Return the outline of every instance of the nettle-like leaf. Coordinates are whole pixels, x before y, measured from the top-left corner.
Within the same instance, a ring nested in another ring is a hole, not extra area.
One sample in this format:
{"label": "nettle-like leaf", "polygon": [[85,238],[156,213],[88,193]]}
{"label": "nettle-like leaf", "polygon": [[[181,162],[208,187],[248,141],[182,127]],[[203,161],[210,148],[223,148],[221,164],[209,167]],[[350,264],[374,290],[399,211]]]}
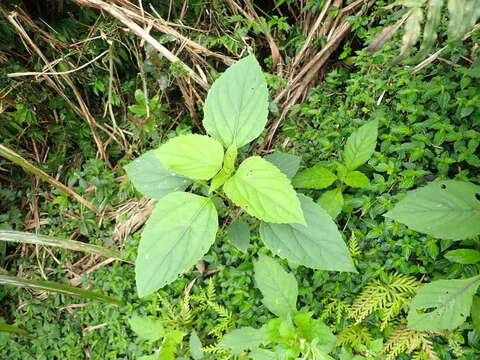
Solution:
{"label": "nettle-like leaf", "polygon": [[269,249],[275,254],[290,261],[315,269],[335,271],[356,271],[347,247],[331,217],[318,205],[309,198],[303,195],[298,194],[307,224],[307,226],[299,224],[275,224],[262,222],[260,226],[260,235],[262,240]]}
{"label": "nettle-like leaf", "polygon": [[301,160],[301,157],[295,155],[284,153],[276,152],[266,156],[265,159],[273,164],[283,173],[291,180],[297,172],[299,168]]}
{"label": "nettle-like leaf", "polygon": [[480,283],[480,275],[472,278],[459,280],[438,280],[420,287],[417,292],[410,305],[408,316],[408,327],[418,331],[447,330],[452,330],[462,324],[470,313],[470,309],[472,305],[472,299]]}
{"label": "nettle-like leaf", "polygon": [[445,239],[459,240],[473,237],[474,236],[480,234],[480,202],[476,197],[480,192],[480,186],[470,183],[451,180],[433,182],[424,187],[408,192],[406,197],[394,206],[396,207],[384,215],[406,225],[413,230],[425,233],[438,238]]}
{"label": "nettle-like leaf", "polygon": [[296,312],[296,305],[298,293],[298,285],[293,275],[285,271],[280,264],[268,256],[261,254],[259,259],[254,265],[254,277],[257,285],[263,296],[263,303],[270,311],[279,317],[283,318],[287,318]]}
{"label": "nettle-like leaf", "polygon": [[366,175],[359,171],[349,171],[346,175],[344,179],[345,184],[346,184],[354,188],[365,188],[369,186],[370,186],[370,181]]}
{"label": "nettle-like leaf", "polygon": [[463,264],[475,264],[479,262],[480,262],[480,251],[475,250],[471,249],[456,249],[458,250],[453,250],[448,252],[444,255],[446,259],[450,260],[449,261],[458,263]]}
{"label": "nettle-like leaf", "polygon": [[344,204],[344,200],[341,188],[335,188],[335,189],[327,191],[322,194],[317,201],[317,203],[323,209],[334,219],[339,215],[342,209]]}
{"label": "nettle-like leaf", "polygon": [[137,190],[145,196],[155,199],[159,199],[170,192],[181,191],[185,190],[188,186],[192,184],[192,180],[165,168],[161,163],[158,157],[154,155],[155,149],[142,155],[125,166],[125,169],[129,178]]}
{"label": "nettle-like leaf", "polygon": [[304,170],[298,173],[292,180],[292,185],[297,188],[312,189],[323,189],[328,187],[334,183],[338,179],[336,175],[327,169],[321,166],[317,165],[315,166]]}
{"label": "nettle-like leaf", "polygon": [[286,176],[274,165],[258,156],[253,156],[243,161],[234,175],[224,183],[224,193],[238,206],[239,206],[251,215],[268,222],[279,223],[298,223],[305,224],[305,222],[299,201],[294,190]]}
{"label": "nettle-like leaf", "polygon": [[154,151],[155,155],[166,168],[192,179],[199,179],[206,180],[210,179],[218,173],[222,167],[224,154],[222,145],[212,138],[206,136],[195,134],[188,134],[186,135],[181,135],[171,139]]}
{"label": "nettle-like leaf", "polygon": [[173,281],[181,274],[198,262],[214,242],[218,226],[218,220],[216,208],[210,199],[194,194],[182,192],[174,192],[163,197],[156,205],[143,231],[138,250],[138,255],[135,266],[137,290],[140,297],[150,294]]}
{"label": "nettle-like leaf", "polygon": [[203,125],[209,135],[220,141],[226,149],[233,143],[239,148],[249,143],[261,134],[267,122],[268,108],[268,92],[266,82],[260,66],[254,56],[250,55],[231,66],[215,81],[210,90],[205,101]]}
{"label": "nettle-like leaf", "polygon": [[165,332],[164,328],[162,324],[159,320],[152,319],[146,316],[133,316],[129,321],[130,326],[137,336],[143,339],[151,341],[156,341],[165,336]]}
{"label": "nettle-like leaf", "polygon": [[236,329],[225,335],[222,339],[219,344],[220,347],[230,350],[234,355],[238,355],[242,352],[248,349],[252,349],[266,342],[266,332],[262,329],[257,329],[250,327],[241,327],[243,328]]}
{"label": "nettle-like leaf", "polygon": [[354,170],[368,161],[371,157],[375,149],[378,133],[378,120],[373,120],[362,126],[353,133],[350,136],[347,140],[343,153],[343,160],[346,166],[350,170]]}
{"label": "nettle-like leaf", "polygon": [[231,224],[228,228],[228,238],[231,243],[242,252],[246,252],[250,244],[250,230],[248,224],[241,220],[237,220]]}

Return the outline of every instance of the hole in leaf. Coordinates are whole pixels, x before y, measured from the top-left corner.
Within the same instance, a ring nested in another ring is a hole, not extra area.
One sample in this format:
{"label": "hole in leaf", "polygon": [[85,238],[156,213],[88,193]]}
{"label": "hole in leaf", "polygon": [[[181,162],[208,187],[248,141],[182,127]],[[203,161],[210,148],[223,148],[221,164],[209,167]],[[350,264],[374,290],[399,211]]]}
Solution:
{"label": "hole in leaf", "polygon": [[478,194],[475,194],[475,198],[479,201],[480,201],[480,193],[476,193]]}
{"label": "hole in leaf", "polygon": [[445,184],[441,184],[441,187],[442,189],[446,189],[446,185]]}

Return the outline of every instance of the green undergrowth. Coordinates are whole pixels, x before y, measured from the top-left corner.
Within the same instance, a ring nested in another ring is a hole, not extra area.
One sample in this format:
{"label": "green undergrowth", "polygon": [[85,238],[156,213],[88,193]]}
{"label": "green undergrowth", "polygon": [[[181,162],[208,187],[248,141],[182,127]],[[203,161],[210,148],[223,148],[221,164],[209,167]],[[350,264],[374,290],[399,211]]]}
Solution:
{"label": "green undergrowth", "polygon": [[[353,65],[339,64],[328,73],[323,83],[311,91],[305,103],[294,108],[282,127],[280,144],[289,137],[287,148],[279,149],[302,157],[302,169],[319,163],[327,167],[335,160],[340,160],[340,151],[349,135],[368,121],[378,120],[378,143],[372,158],[359,169],[371,180],[367,188],[347,188],[344,193],[345,203],[336,221],[343,233],[358,271],[354,274],[311,270],[281,261],[284,267],[289,266],[299,285],[298,308],[306,307],[329,325],[347,350],[353,348],[359,354],[369,353],[361,347],[379,338],[385,344],[405,323],[405,310],[401,309],[386,325],[380,308],[369,312],[360,324],[354,325],[356,319],[349,317],[349,307],[371,281],[378,281],[374,291],[406,276],[413,276],[412,282],[475,276],[480,273],[480,265],[463,265],[450,262],[444,257],[445,251],[465,247],[479,247],[479,237],[458,242],[437,239],[418,233],[382,216],[404,197],[406,191],[426,184],[435,179],[454,179],[480,183],[479,128],[480,107],[479,96],[480,60],[469,65],[461,56],[470,56],[469,49],[460,47],[441,56],[462,66],[436,62],[413,76],[409,67],[389,67],[385,64],[396,55],[388,48],[373,58],[360,53]],[[117,307],[94,303],[83,304],[81,299],[52,294],[43,299],[42,294],[0,286],[0,319],[29,331],[33,339],[0,333],[0,359],[49,359],[133,359],[152,353],[156,347],[136,337],[128,322],[133,315],[146,315],[161,319],[165,306],[156,294],[140,299],[136,296],[134,267],[128,263],[114,262],[90,273],[82,274],[81,285],[122,299],[123,305]],[[190,295],[198,294],[212,281],[216,290],[216,301],[231,313],[237,327],[248,326],[258,328],[272,317],[262,304],[260,291],[254,286],[253,263],[259,252],[266,252],[255,235],[246,254],[238,250],[222,234],[204,258],[205,271],[220,270],[207,276],[192,270],[157,293],[178,308],[184,296],[185,288],[196,278]],[[118,162],[113,170],[100,160],[94,160],[95,148],[87,126],[82,124],[77,141],[70,146],[80,146],[87,161],[53,147],[60,154],[45,164],[45,169],[55,171],[61,163],[69,163],[65,184],[73,187],[99,208],[110,209],[136,195],[130,183],[117,179],[125,173],[121,169],[132,157],[113,147],[111,155]],[[80,240],[111,247],[115,219],[107,219],[99,226],[94,215],[61,193],[53,189],[53,198],[46,192],[47,186],[41,183],[34,193],[39,197],[39,213],[48,214],[48,223],[40,228],[46,234],[69,238],[76,231]],[[433,349],[440,359],[477,359],[480,354],[480,336],[469,320],[449,335],[435,334],[431,336]],[[29,177],[16,169],[16,187],[0,187],[0,198],[5,210],[0,216],[0,223],[19,230],[24,217],[20,209],[20,198],[32,199]],[[210,333],[218,324],[219,316],[212,308],[197,314],[193,326],[204,346],[217,344],[217,338]],[[64,281],[72,275],[44,250],[40,250],[40,261],[49,280]],[[14,272],[22,265],[24,276],[38,276],[38,261],[34,254],[30,257],[7,258],[8,270]],[[127,238],[124,249],[127,259],[134,260],[140,236],[138,232]],[[54,254],[61,263],[75,263],[79,254],[55,249]],[[144,150],[160,144],[160,138],[140,138],[135,150]],[[170,137],[189,132],[191,125],[188,121],[165,136]],[[179,358],[189,358],[188,338],[180,345]],[[134,80],[126,84],[125,92],[130,92],[133,105]],[[322,190],[304,192],[317,200]],[[65,134],[76,125],[65,120]],[[16,250],[13,244],[2,250],[9,254]],[[13,142],[16,134],[13,129],[7,140]],[[407,360],[413,357],[404,354],[394,358]],[[87,192],[89,184],[97,185],[94,192]],[[62,138],[55,142],[56,146],[71,139]],[[344,360],[340,356],[340,346],[333,357]],[[23,122],[20,108],[18,116],[19,126]],[[54,134],[64,131],[52,125]],[[406,291],[400,295],[409,298],[411,292]]]}

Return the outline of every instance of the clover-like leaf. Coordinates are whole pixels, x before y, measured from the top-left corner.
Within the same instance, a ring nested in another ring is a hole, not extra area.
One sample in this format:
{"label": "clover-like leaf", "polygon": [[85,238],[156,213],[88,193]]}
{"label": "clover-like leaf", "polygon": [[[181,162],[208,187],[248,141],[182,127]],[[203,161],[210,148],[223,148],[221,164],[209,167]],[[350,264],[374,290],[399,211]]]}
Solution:
{"label": "clover-like leaf", "polygon": [[192,182],[192,180],[165,168],[161,163],[158,157],[154,155],[155,149],[142,155],[125,166],[125,169],[129,178],[137,190],[145,196],[155,199],[159,199],[170,192],[181,191],[185,190]]}
{"label": "clover-like leaf", "polygon": [[262,222],[260,226],[260,235],[262,240],[269,249],[275,254],[292,262],[316,269],[334,271],[345,271],[356,272],[355,268],[346,245],[337,227],[330,216],[318,205],[311,199],[303,195],[298,194],[307,224],[307,226],[299,224],[275,224]]}
{"label": "clover-like leaf", "polygon": [[305,222],[299,201],[294,190],[286,176],[274,165],[258,156],[254,156],[246,159],[242,163],[235,174],[225,182],[224,187],[225,194],[238,206],[239,206],[251,215],[268,222],[279,223],[298,223],[305,224]]}
{"label": "clover-like leaf", "polygon": [[435,181],[424,187],[408,192],[406,197],[395,205],[395,207],[384,215],[406,225],[413,230],[425,233],[438,238],[445,239],[459,240],[473,237],[474,236],[480,234],[480,202],[477,197],[480,192],[480,186],[465,182],[450,180],[444,181]]}
{"label": "clover-like leaf", "polygon": [[211,137],[195,134],[186,134],[171,139],[154,151],[154,153],[158,158],[165,168],[176,172],[192,179],[201,179],[206,180],[210,179],[217,174],[222,167],[224,153],[221,144]]}
{"label": "clover-like leaf", "polygon": [[138,250],[138,254],[135,267],[137,290],[140,297],[150,294],[178,278],[179,274],[183,273],[200,260],[214,242],[218,226],[218,221],[216,209],[212,201],[208,198],[185,192],[175,192],[167,195],[158,202],[143,231]]}
{"label": "clover-like leaf", "polygon": [[233,143],[239,148],[249,143],[261,134],[267,122],[268,108],[268,92],[266,82],[260,66],[254,56],[250,55],[231,66],[215,81],[208,93],[205,103],[203,125],[209,135],[220,141],[226,149]]}

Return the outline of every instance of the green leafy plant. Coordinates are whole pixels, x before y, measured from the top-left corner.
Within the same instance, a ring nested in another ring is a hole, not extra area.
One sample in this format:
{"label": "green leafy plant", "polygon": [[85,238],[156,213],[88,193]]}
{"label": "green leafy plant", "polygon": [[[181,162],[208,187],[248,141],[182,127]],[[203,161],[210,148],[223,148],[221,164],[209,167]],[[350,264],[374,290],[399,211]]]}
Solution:
{"label": "green leafy plant", "polygon": [[327,325],[320,320],[313,318],[313,313],[304,309],[298,310],[297,306],[298,284],[293,275],[285,271],[280,264],[271,258],[262,254],[259,259],[254,265],[255,281],[263,296],[263,303],[277,318],[272,319],[260,328],[245,327],[234,330],[223,337],[218,346],[229,351],[233,354],[244,358],[259,359],[296,359],[300,357],[307,359],[333,359],[329,354],[334,348],[337,340]]}
{"label": "green leafy plant", "polygon": [[[417,231],[423,232],[441,239],[459,240],[477,236],[480,232],[480,202],[478,198],[480,191],[480,186],[470,183],[451,180],[434,182],[422,188],[408,192],[405,198],[401,201],[390,211],[385,216],[400,222]],[[470,313],[474,296],[480,284],[480,275],[465,279],[445,280],[437,280],[421,287],[411,302],[408,317],[408,327],[417,330],[451,330],[461,325]],[[480,261],[479,252],[471,249],[459,249],[446,253],[446,258],[462,264],[473,264]]]}
{"label": "green leafy plant", "polygon": [[[182,135],[169,140],[157,149],[148,152],[126,166],[126,170],[135,187],[145,195],[159,200],[143,231],[136,262],[136,281],[138,293],[141,297],[152,293],[171,282],[201,259],[215,241],[218,228],[218,215],[215,203],[227,202],[237,206],[250,215],[262,221],[260,227],[261,238],[270,249],[280,256],[303,265],[324,270],[355,271],[346,246],[334,223],[322,209],[306,196],[296,194],[288,177],[294,174],[291,156],[280,156],[269,161],[256,155],[245,159],[235,168],[239,149],[257,138],[262,132],[267,121],[268,105],[268,90],[260,67],[254,56],[248,56],[227,69],[211,87],[205,103],[203,124],[209,136],[194,134]],[[203,195],[184,191],[190,187]]]}
{"label": "green leafy plant", "polygon": [[344,204],[343,192],[347,186],[354,188],[365,188],[370,186],[370,181],[366,175],[357,169],[371,158],[376,146],[378,130],[378,120],[372,120],[361,127],[351,134],[346,143],[343,152],[343,163],[337,162],[331,163],[336,169],[336,174],[320,164],[302,171],[295,175],[292,181],[293,186],[297,188],[312,189],[325,189],[329,187],[337,181],[338,185],[333,190],[329,190],[323,193],[316,202],[327,211],[332,218],[336,218],[341,211]]}
{"label": "green leafy plant", "polygon": [[[208,329],[202,329],[208,336],[212,336],[215,341],[219,341],[225,333],[232,329],[234,325],[234,318],[230,311],[216,301],[216,290],[213,282],[210,278],[207,289],[201,288],[199,294],[191,295],[185,293],[177,305],[173,304],[165,298],[159,296],[161,306],[157,307],[160,314],[157,318],[146,316],[135,316],[129,319],[130,326],[139,338],[160,346],[154,353],[140,358],[146,360],[173,360],[186,353],[187,349],[193,359],[204,359],[206,353],[215,352],[216,347],[211,345],[203,347],[200,339],[195,328],[199,315],[205,313],[212,314],[215,319],[215,325]],[[188,335],[188,347],[185,343]]]}

